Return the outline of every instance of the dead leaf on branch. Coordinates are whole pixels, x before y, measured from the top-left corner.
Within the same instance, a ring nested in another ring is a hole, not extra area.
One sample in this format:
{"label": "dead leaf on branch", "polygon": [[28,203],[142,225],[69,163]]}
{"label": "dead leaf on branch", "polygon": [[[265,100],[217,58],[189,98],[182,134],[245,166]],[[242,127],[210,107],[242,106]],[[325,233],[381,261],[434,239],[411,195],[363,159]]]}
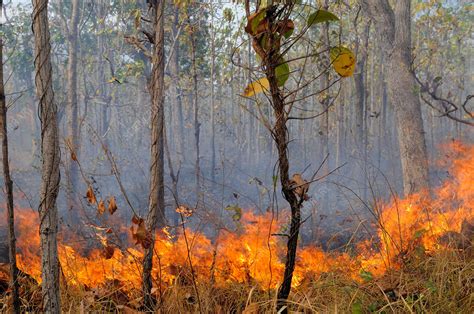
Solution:
{"label": "dead leaf on branch", "polygon": [[146,228],[144,219],[134,215],[131,222],[137,225],[137,229],[135,230],[133,226],[131,227],[132,237],[135,242],[136,245],[140,244],[144,249],[148,249],[151,245],[153,240],[152,234]]}
{"label": "dead leaf on branch", "polygon": [[192,216],[194,211],[193,210],[192,208],[182,205],[176,209],[176,212],[184,216],[185,217],[190,217]]}
{"label": "dead leaf on branch", "polygon": [[91,186],[89,184],[89,186],[86,193],[86,197],[88,202],[92,205],[93,205],[97,204],[97,200],[94,192]]}
{"label": "dead leaf on branch", "polygon": [[115,198],[113,195],[108,201],[108,210],[111,216],[112,215],[116,212],[117,208],[118,209]]}
{"label": "dead leaf on branch", "polygon": [[102,253],[105,259],[111,259],[113,257],[115,250],[116,249],[112,246],[108,244],[104,247]]}
{"label": "dead leaf on branch", "polygon": [[309,198],[307,194],[309,188],[309,184],[306,180],[302,178],[301,174],[297,173],[296,173],[292,175],[292,180],[290,180],[290,184],[291,184],[295,194],[305,201],[309,199]]}
{"label": "dead leaf on branch", "polygon": [[105,206],[105,202],[102,200],[100,200],[98,204],[98,208],[97,209],[99,214],[102,215],[105,211],[106,210]]}
{"label": "dead leaf on branch", "polygon": [[335,71],[342,77],[347,77],[352,76],[355,69],[356,63],[356,58],[351,50],[342,46],[338,46],[340,47],[335,47],[331,48],[330,53],[330,58]]}

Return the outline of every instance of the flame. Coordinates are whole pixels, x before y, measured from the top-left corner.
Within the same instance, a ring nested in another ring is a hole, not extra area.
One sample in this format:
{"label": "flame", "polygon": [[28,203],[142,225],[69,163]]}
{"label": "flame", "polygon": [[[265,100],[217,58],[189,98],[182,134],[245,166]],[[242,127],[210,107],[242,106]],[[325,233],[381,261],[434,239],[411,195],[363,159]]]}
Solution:
{"label": "flame", "polygon": [[[452,143],[449,148],[450,152],[443,165],[448,169],[449,177],[444,183],[430,192],[424,191],[401,199],[397,198],[389,204],[377,204],[381,208],[376,240],[362,242],[357,245],[356,253],[328,253],[317,247],[305,247],[299,249],[293,283],[295,287],[309,280],[316,280],[325,273],[334,271],[360,281],[360,271],[369,272],[375,276],[381,275],[390,268],[401,267],[404,255],[421,248],[425,254],[445,248],[439,239],[448,232],[460,232],[463,221],[473,222],[474,190],[474,146]],[[189,283],[193,277],[198,281],[212,281],[216,286],[234,282],[260,285],[264,289],[276,288],[282,280],[285,256],[285,237],[273,235],[282,231],[270,212],[260,216],[246,211],[238,223],[237,232],[221,230],[214,241],[202,234],[188,229],[172,237],[167,229],[156,234],[154,262],[152,276],[164,286],[180,283]],[[144,255],[139,247],[131,245],[119,249],[117,244],[108,259],[104,254],[104,248],[109,244],[106,238],[97,231],[97,248],[85,252],[85,241],[63,240],[66,230],[62,230],[58,248],[63,277],[70,286],[97,287],[118,279],[125,288],[139,289],[141,282],[141,261]],[[40,240],[37,227],[39,223],[37,213],[29,209],[18,208],[16,212],[18,248],[18,263],[21,270],[41,282]],[[190,260],[193,266],[192,271],[189,265]]]}

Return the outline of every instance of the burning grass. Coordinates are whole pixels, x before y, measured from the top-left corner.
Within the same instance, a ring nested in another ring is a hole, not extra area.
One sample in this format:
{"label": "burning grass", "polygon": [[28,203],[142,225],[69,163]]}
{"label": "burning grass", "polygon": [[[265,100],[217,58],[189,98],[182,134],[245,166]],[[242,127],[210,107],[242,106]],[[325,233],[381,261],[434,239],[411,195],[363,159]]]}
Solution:
{"label": "burning grass", "polygon": [[[299,249],[291,299],[293,310],[303,312],[427,312],[466,312],[474,306],[473,278],[474,268],[472,242],[474,238],[473,214],[474,200],[474,145],[469,146],[456,143],[450,147],[445,166],[449,173],[449,179],[430,193],[420,193],[382,205],[376,205],[373,209],[377,222],[377,239],[360,243],[352,253],[340,252],[326,252],[316,247],[304,247]],[[188,229],[172,237],[166,230],[158,232],[155,244],[154,287],[153,291],[164,312],[198,311],[198,301],[192,282],[196,279],[201,310],[205,312],[240,312],[246,309],[246,313],[269,312],[274,308],[276,291],[283,272],[285,251],[284,240],[271,234],[283,232],[270,213],[258,216],[248,212],[243,215],[236,232],[223,230],[213,242],[203,234]],[[141,306],[140,284],[142,251],[139,247],[112,240],[121,238],[107,228],[94,227],[97,248],[85,252],[81,242],[61,241],[59,249],[62,274],[64,308],[73,311],[135,311]],[[33,211],[18,209],[17,214],[18,254],[19,266],[23,273],[23,304],[33,309],[41,304],[37,284],[40,280],[40,264],[37,214]],[[119,233],[125,233],[132,243],[130,233],[123,226]],[[0,281],[7,275],[6,268],[2,267]],[[189,266],[188,247],[190,247],[192,270]]]}

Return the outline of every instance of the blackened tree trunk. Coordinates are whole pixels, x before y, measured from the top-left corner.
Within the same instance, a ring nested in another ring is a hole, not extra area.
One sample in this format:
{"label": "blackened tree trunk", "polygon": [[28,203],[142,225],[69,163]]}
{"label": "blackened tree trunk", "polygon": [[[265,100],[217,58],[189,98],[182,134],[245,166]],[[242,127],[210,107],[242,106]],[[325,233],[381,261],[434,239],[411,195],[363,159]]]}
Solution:
{"label": "blackened tree trunk", "polygon": [[[154,46],[152,58],[153,67],[149,84],[149,89],[151,97],[151,154],[150,177],[150,190],[148,215],[146,219],[146,229],[152,233],[154,240],[154,231],[158,225],[163,226],[165,221],[164,188],[164,84],[164,30],[163,26],[164,12],[164,0],[159,0],[152,3],[152,13],[154,34]],[[151,275],[154,246],[154,241],[152,241],[150,247],[146,249],[143,264],[143,275],[142,279],[144,298],[144,304],[147,310],[152,310],[156,304],[151,294],[152,284],[152,279]]]}
{"label": "blackened tree trunk", "polygon": [[405,195],[423,190],[429,187],[427,152],[424,133],[420,102],[415,90],[416,84],[412,70],[411,41],[411,0],[397,0],[393,10],[388,0],[362,0],[365,9],[370,15],[375,24],[382,42],[382,46],[387,57],[388,67],[387,81],[389,98],[395,109],[402,170],[404,191]]}
{"label": "blackened tree trunk", "polygon": [[[9,161],[9,156],[7,130],[7,113],[3,75],[3,36],[0,35],[0,130],[2,145],[3,172],[6,194],[8,230],[9,260],[10,272],[10,286],[12,298],[13,312],[16,313],[20,313],[19,285],[17,280],[18,274],[18,270],[16,260],[16,242],[14,224],[14,210],[13,185],[10,174]],[[0,0],[0,19],[3,12],[3,0]]]}
{"label": "blackened tree trunk", "polygon": [[33,0],[33,27],[35,46],[35,57],[34,55],[36,92],[39,100],[39,113],[41,124],[42,179],[41,183],[39,213],[40,217],[40,235],[42,263],[41,267],[42,275],[42,289],[43,311],[49,313],[60,313],[61,309],[59,278],[59,265],[57,245],[58,217],[56,201],[59,189],[60,175],[60,156],[57,117],[57,107],[54,101],[54,95],[52,85],[52,69],[50,55],[51,50],[47,8],[48,0]]}

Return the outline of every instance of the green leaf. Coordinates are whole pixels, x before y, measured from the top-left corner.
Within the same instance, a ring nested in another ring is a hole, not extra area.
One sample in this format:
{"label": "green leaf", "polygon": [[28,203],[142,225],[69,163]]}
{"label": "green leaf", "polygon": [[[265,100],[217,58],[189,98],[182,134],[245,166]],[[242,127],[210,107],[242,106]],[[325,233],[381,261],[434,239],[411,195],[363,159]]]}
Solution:
{"label": "green leaf", "polygon": [[373,278],[373,274],[371,272],[367,271],[366,271],[362,269],[359,274],[360,277],[365,281],[371,281]]}
{"label": "green leaf", "polygon": [[362,306],[360,302],[358,301],[352,304],[352,314],[360,314],[364,313],[362,309]]}
{"label": "green leaf", "polygon": [[276,78],[277,76],[278,86],[283,86],[288,79],[290,74],[290,71],[288,63],[283,60],[280,60],[285,63],[283,63],[277,66],[275,70]]}
{"label": "green leaf", "polygon": [[317,10],[316,12],[312,13],[309,17],[307,22],[307,26],[310,27],[315,24],[326,22],[335,21],[339,21],[339,19],[337,16],[330,12],[325,10]]}
{"label": "green leaf", "polygon": [[414,238],[417,239],[421,238],[422,236],[428,231],[424,229],[420,229],[416,231],[415,230]]}

